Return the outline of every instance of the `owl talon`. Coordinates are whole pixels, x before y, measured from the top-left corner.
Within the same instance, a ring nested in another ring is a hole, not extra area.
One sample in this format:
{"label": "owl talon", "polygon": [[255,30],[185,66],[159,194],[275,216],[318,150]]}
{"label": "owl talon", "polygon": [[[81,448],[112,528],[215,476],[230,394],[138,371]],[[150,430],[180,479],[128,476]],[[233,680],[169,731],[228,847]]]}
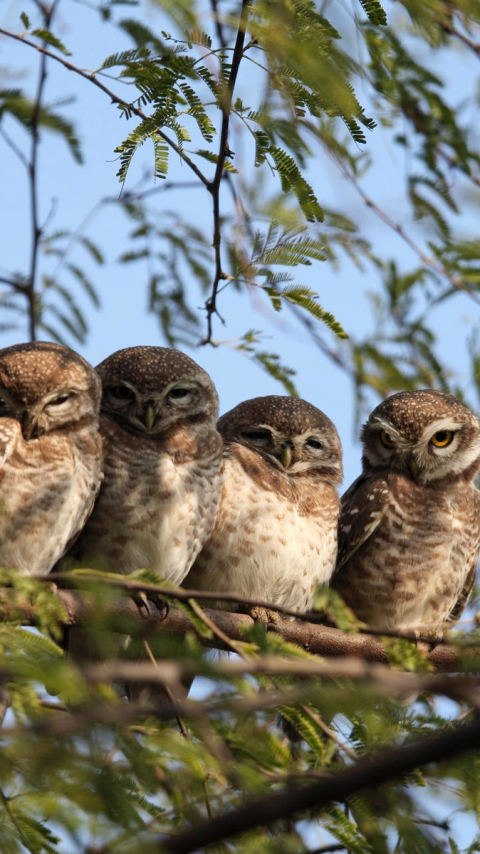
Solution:
{"label": "owl talon", "polygon": [[132,594],[132,598],[138,609],[139,613],[141,617],[147,619],[151,616],[151,612],[148,603],[148,599],[146,593],[142,591],[137,591]]}
{"label": "owl talon", "polygon": [[248,614],[251,616],[254,621],[263,623],[267,629],[274,630],[278,630],[282,624],[282,620],[280,615],[277,611],[259,606],[253,606],[246,609]]}
{"label": "owl talon", "polygon": [[169,613],[170,609],[169,603],[162,599],[158,594],[152,593],[147,593],[146,595],[148,600],[153,604],[160,613],[160,618],[162,621],[167,618]]}

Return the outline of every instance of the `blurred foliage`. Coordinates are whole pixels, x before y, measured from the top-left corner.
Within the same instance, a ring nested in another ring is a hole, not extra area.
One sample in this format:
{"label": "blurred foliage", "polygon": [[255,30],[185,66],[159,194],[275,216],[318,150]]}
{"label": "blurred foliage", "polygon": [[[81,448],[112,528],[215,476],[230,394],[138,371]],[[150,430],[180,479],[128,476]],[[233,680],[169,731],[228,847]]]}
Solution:
{"label": "blurred foliage", "polygon": [[[53,97],[44,85],[50,65],[61,63],[67,80],[72,69],[104,93],[104,112],[114,109],[125,123],[116,150],[121,191],[97,202],[120,212],[129,229],[117,261],[145,283],[148,308],[158,319],[165,341],[172,346],[212,343],[234,346],[295,394],[294,370],[264,344],[262,331],[251,327],[234,342],[221,342],[222,295],[228,288],[292,318],[323,354],[351,376],[359,409],[394,390],[430,386],[462,395],[469,384],[472,406],[480,402],[479,340],[474,321],[466,345],[468,378],[453,376],[435,322],[437,310],[460,311],[475,320],[480,296],[480,240],[471,231],[471,212],[478,208],[480,148],[472,117],[479,110],[480,4],[475,0],[398,0],[316,4],[307,0],[158,1],[153,8],[135,0],[88,0],[92,26],[115,32],[120,48],[87,72],[59,22],[73,0],[26,0],[7,36],[18,36],[19,71],[27,49],[39,64],[34,82],[18,74],[14,86],[0,88],[0,153],[3,169],[15,157],[24,171],[31,243],[15,270],[0,269],[1,331],[13,328],[75,344],[85,342],[89,329],[88,311],[101,305],[94,273],[106,260],[99,229],[92,229],[92,216],[71,231],[54,227],[55,214],[41,201],[41,150],[56,136],[75,163],[82,164],[82,140],[90,130],[71,120],[70,102]],[[62,654],[58,599],[40,583],[7,577],[19,598],[18,610],[0,625],[1,688],[7,684],[13,708],[0,732],[0,849],[1,853],[162,851],[162,839],[191,823],[219,815],[253,798],[291,789],[348,767],[369,750],[428,734],[470,713],[467,703],[439,704],[426,695],[410,707],[373,689],[369,681],[225,676],[192,636],[151,641],[156,656],[203,677],[201,699],[189,699],[182,726],[160,714],[136,716],[110,684],[96,682]],[[289,820],[255,830],[215,850],[265,854],[345,849],[356,854],[480,852],[478,830],[457,832],[457,810],[475,824],[480,802],[478,758],[471,755],[437,765],[307,816],[309,821]],[[361,333],[331,313],[321,271],[347,263],[369,274],[372,284]],[[379,133],[393,150],[402,152],[403,196],[385,208],[375,172]],[[256,626],[241,648],[245,656],[271,655],[289,658],[306,654]],[[424,657],[407,641],[389,641],[392,667],[424,671]],[[344,631],[358,627],[340,601],[322,591],[315,604]],[[143,143],[151,147],[151,176],[132,187],[128,169]],[[369,238],[363,217],[342,202],[345,185],[379,222],[378,238]],[[181,203],[181,186],[197,187],[198,203],[206,212],[200,227]],[[291,744],[274,724],[278,710],[302,738]],[[22,627],[22,603],[35,601],[37,632]],[[106,594],[97,597],[94,633],[105,631]],[[339,202],[330,204],[319,175],[335,180]],[[406,252],[401,260],[382,239],[389,230]],[[477,631],[462,634],[462,645],[478,644]],[[451,86],[451,63],[464,85]],[[185,606],[197,626],[202,622],[195,608]]]}
{"label": "blurred foliage", "polygon": [[[379,681],[299,677],[294,674],[241,676],[224,672],[225,656],[205,656],[197,636],[188,633],[182,637],[162,633],[148,637],[159,667],[176,665],[179,674],[201,676],[201,684],[181,706],[181,730],[168,706],[133,707],[126,703],[120,688],[102,680],[98,661],[94,671],[65,658],[55,638],[64,616],[54,591],[43,582],[3,572],[0,581],[11,585],[1,602],[3,621],[0,633],[1,675],[10,693],[11,709],[0,732],[0,848],[1,852],[161,852],[169,837],[188,826],[242,806],[246,801],[296,789],[348,768],[365,753],[452,727],[452,714],[443,715],[427,694],[410,707],[390,695]],[[455,851],[455,816],[458,809],[475,816],[480,796],[477,759],[470,755],[432,766],[378,789],[369,789],[338,804],[257,829],[231,840],[228,851],[304,852],[340,844],[357,854]],[[277,658],[285,662],[315,661],[315,657],[258,624],[246,631],[241,653],[246,663]],[[93,633],[121,628],[119,589],[103,585],[99,573],[96,582],[79,575],[78,582],[95,606],[86,624]],[[389,640],[392,665],[399,670],[407,660],[409,670],[425,672],[425,659],[409,641]],[[339,598],[325,590],[319,592],[320,607],[334,610],[343,620]],[[42,633],[19,625],[20,612],[28,600],[31,621],[42,623]],[[275,724],[278,711],[302,739],[292,743]],[[458,852],[475,851],[480,847],[480,835],[467,842],[459,839]],[[123,646],[127,662],[137,656],[139,640]],[[186,606],[197,628],[203,611]],[[469,706],[458,702],[455,717],[465,716]],[[441,822],[438,817],[438,798],[443,798]],[[476,632],[468,640],[479,645]],[[102,659],[109,657],[104,644]]]}

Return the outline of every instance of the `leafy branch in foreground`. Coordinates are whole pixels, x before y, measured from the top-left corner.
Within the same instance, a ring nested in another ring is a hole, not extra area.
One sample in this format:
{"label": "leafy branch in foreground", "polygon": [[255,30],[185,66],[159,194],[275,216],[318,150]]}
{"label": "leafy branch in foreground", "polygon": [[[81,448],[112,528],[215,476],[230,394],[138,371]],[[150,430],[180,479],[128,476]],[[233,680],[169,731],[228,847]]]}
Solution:
{"label": "leafy branch in foreground", "polygon": [[[371,833],[399,827],[398,850],[407,853],[400,830],[407,819],[429,817],[422,793],[436,782],[436,768],[420,773],[422,765],[441,760],[460,786],[468,785],[472,794],[472,752],[478,736],[476,718],[461,727],[443,718],[436,707],[423,703],[411,710],[394,698],[410,689],[453,697],[460,717],[478,703],[478,652],[475,633],[423,653],[411,641],[379,638],[286,619],[279,632],[269,633],[246,615],[207,610],[209,626],[220,625],[242,650],[242,659],[205,659],[204,645],[219,645],[219,638],[206,633],[201,609],[190,610],[192,592],[116,576],[106,579],[90,572],[72,576],[83,592],[53,591],[41,581],[7,576],[14,587],[1,589],[0,678],[8,681],[14,715],[0,732],[1,759],[0,842],[4,852],[64,850],[66,840],[102,850],[188,851],[240,832],[234,851],[247,851],[253,840],[248,831],[262,826],[268,851],[305,851],[301,820],[306,810],[314,810],[323,834],[342,840],[346,832],[354,833],[359,854],[371,853]],[[20,624],[37,623],[40,617],[44,631],[58,631],[59,623],[80,623],[98,637],[103,661],[67,661],[58,645],[46,636],[29,633]],[[169,703],[144,706],[124,703],[110,683],[151,681],[166,686],[178,697],[182,678],[203,675],[206,691]],[[165,620],[152,601],[149,619],[141,615],[134,600],[125,600],[122,591],[143,587],[172,600],[184,598],[186,610],[171,609]],[[293,749],[273,723],[279,707],[296,722],[305,739]],[[117,631],[134,637],[124,652],[125,660],[108,659],[107,635]],[[145,635],[157,659],[156,663],[135,660]],[[333,803],[346,802],[352,810],[349,830]],[[429,671],[432,666],[460,671],[454,676]],[[313,649],[318,635],[322,659],[300,647]],[[380,781],[384,784],[373,800],[369,788]],[[416,672],[399,669],[400,659]],[[423,843],[432,843],[427,826]],[[182,719],[182,732],[178,732],[176,718]],[[417,742],[409,744],[413,729]]]}

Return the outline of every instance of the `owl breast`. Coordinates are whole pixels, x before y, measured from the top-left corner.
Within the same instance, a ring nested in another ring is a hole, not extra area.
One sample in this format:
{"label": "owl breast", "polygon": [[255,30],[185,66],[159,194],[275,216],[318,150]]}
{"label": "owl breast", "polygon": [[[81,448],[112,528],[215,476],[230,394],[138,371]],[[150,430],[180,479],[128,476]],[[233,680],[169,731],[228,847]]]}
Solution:
{"label": "owl breast", "polygon": [[162,452],[159,441],[123,433],[119,439],[118,427],[111,428],[108,419],[101,419],[105,445],[104,481],[94,512],[83,533],[76,550],[78,558],[84,563],[108,571],[128,574],[137,569],[150,569],[173,584],[178,584],[183,580],[213,525],[221,488],[221,458],[216,459],[213,454],[176,462],[168,452]]}
{"label": "owl breast", "polygon": [[25,443],[19,422],[13,419],[0,419],[0,442],[5,456],[0,471],[0,564],[4,567],[18,569],[22,574],[40,576],[47,574],[80,529],[91,508],[100,480],[100,439],[95,428],[88,427],[73,434],[56,430]]}
{"label": "owl breast", "polygon": [[[448,617],[461,595],[468,575],[477,558],[480,541],[480,508],[479,493],[469,483],[452,484],[447,490],[417,485],[402,474],[389,473],[385,480],[388,487],[388,503],[379,525],[354,555],[343,565],[333,584],[359,618],[373,627],[388,630],[411,630],[440,626]],[[349,519],[342,517],[340,531],[355,518],[351,508]],[[373,484],[369,492],[373,496]]]}
{"label": "owl breast", "polygon": [[[264,601],[299,612],[311,607],[316,584],[328,582],[334,569],[337,548],[336,532],[339,504],[336,490],[327,484],[306,477],[295,480],[284,474],[283,490],[265,488],[266,476],[253,479],[248,474],[248,451],[234,444],[224,463],[224,483],[220,507],[214,531],[198,558],[185,583],[188,587],[240,594],[257,601]],[[233,608],[227,603],[218,603],[217,607]]]}

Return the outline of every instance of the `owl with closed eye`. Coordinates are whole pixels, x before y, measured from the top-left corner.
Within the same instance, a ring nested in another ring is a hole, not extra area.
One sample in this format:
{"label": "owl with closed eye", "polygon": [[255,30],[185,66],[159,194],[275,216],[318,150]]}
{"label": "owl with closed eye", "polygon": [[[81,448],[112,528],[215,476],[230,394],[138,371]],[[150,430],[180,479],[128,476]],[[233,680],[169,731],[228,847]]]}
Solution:
{"label": "owl with closed eye", "polygon": [[[326,415],[307,401],[292,397],[266,396],[245,401],[220,418],[218,426],[224,442],[224,480],[220,505],[213,532],[198,557],[185,582],[185,587],[239,594],[257,601],[264,601],[298,612],[305,611],[311,606],[316,585],[328,582],[334,569],[337,549],[337,527],[339,508],[337,489],[342,477],[342,458],[340,441],[335,427]],[[233,608],[231,604],[219,602],[218,607]]]}
{"label": "owl with closed eye", "polygon": [[96,369],[103,386],[100,426],[104,444],[104,481],[93,512],[74,549],[74,557],[85,566],[93,566],[104,571],[127,574],[139,569],[150,569],[172,584],[180,584],[212,529],[220,494],[222,478],[222,442],[216,427],[218,400],[214,385],[208,374],[187,355],[175,349],[152,346],[138,346],[117,351],[102,362]]}
{"label": "owl with closed eye", "polygon": [[439,634],[445,624],[456,619],[465,606],[475,580],[480,541],[480,494],[473,482],[480,467],[480,424],[472,412],[453,396],[438,391],[418,390],[394,394],[374,409],[362,430],[363,472],[342,497],[337,570],[332,583],[360,620],[379,630]]}
{"label": "owl with closed eye", "polygon": [[101,384],[93,368],[79,355],[65,346],[47,342],[32,342],[0,349],[0,566],[18,571],[22,576],[46,576],[81,530],[91,510],[101,482],[101,441],[98,431]]}

